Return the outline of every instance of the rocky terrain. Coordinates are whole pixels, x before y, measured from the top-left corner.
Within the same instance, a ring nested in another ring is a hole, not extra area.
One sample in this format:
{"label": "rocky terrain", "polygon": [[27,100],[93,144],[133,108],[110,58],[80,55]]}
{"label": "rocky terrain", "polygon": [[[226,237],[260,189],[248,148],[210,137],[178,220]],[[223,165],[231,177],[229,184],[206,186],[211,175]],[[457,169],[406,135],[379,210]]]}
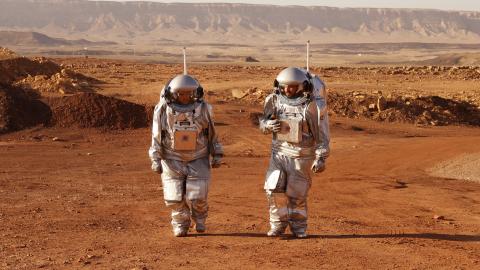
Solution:
{"label": "rocky terrain", "polygon": [[0,47],[0,60],[3,60],[11,58],[17,57],[16,53],[8,48]]}
{"label": "rocky terrain", "polygon": [[11,84],[27,90],[31,90],[44,93],[73,93],[79,91],[92,91],[91,83],[98,83],[98,81],[64,68],[48,59],[41,57],[31,59],[24,57],[17,56],[13,51],[0,47],[1,50],[0,55],[0,82],[6,84]]}

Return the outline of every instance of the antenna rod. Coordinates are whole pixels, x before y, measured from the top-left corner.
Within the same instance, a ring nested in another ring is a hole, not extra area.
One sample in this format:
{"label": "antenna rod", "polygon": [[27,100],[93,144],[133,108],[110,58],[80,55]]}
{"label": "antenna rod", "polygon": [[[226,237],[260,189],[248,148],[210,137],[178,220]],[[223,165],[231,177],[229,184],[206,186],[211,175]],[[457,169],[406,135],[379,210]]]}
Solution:
{"label": "antenna rod", "polygon": [[309,71],[309,62],[310,58],[309,60],[310,56],[310,40],[308,40],[307,43],[307,56],[306,69],[308,73]]}
{"label": "antenna rod", "polygon": [[187,75],[187,70],[186,55],[186,47],[183,48],[184,65],[184,75]]}

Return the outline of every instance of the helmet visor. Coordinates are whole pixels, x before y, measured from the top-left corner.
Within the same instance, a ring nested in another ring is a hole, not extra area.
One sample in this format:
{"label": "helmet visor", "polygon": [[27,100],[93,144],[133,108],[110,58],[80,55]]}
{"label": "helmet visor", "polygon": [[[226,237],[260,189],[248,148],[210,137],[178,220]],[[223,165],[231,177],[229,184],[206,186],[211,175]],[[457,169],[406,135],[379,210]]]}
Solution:
{"label": "helmet visor", "polygon": [[184,105],[193,103],[194,101],[194,91],[191,89],[177,89],[174,93],[173,95],[175,102],[176,103]]}
{"label": "helmet visor", "polygon": [[291,97],[295,96],[300,93],[304,90],[303,84],[279,84],[279,88],[283,94],[289,97]]}

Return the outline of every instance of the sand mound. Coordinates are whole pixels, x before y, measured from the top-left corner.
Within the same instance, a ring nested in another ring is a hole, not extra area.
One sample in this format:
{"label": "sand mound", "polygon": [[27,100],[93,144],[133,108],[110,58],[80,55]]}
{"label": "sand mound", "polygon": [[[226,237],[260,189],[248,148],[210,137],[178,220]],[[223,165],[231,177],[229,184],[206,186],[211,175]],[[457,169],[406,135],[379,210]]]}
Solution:
{"label": "sand mound", "polygon": [[450,160],[448,160],[438,164],[432,168],[428,170],[432,176],[446,178],[463,180],[474,181],[480,182],[480,153],[473,154],[462,155]]}
{"label": "sand mound", "polygon": [[148,118],[146,114],[146,110],[144,106],[132,103],[122,100],[93,93],[83,93],[61,98],[51,102],[51,106],[53,114],[51,123],[58,126],[65,127],[94,128],[117,129],[125,129],[145,127],[148,126]]}
{"label": "sand mound", "polygon": [[10,132],[41,124],[48,124],[51,114],[50,108],[45,104],[21,89],[16,88],[6,85],[0,85],[0,134],[3,133]]}

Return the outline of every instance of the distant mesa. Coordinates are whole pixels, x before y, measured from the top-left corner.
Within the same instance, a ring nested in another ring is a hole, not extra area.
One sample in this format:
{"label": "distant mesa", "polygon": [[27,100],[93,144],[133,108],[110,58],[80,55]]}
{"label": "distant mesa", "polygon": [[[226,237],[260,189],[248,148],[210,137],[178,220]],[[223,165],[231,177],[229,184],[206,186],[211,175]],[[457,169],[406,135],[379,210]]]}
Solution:
{"label": "distant mesa", "polygon": [[7,46],[43,46],[47,47],[54,46],[91,46],[96,45],[100,46],[105,45],[114,45],[117,43],[108,41],[95,42],[84,39],[72,40],[51,37],[41,33],[35,32],[6,31],[0,31],[0,44]]}
{"label": "distant mesa", "polygon": [[[295,41],[308,39],[316,43],[365,43],[378,42],[467,43],[477,43],[480,39],[480,12],[468,11],[451,11],[420,9],[342,8],[319,6],[283,6],[215,3],[203,4],[179,3],[165,3],[142,1],[83,1],[61,0],[1,0],[0,5],[0,29],[16,31],[20,29],[68,39],[87,37],[91,39],[115,41],[119,43],[148,42],[158,45],[181,41],[183,43],[225,43],[238,45],[265,44],[285,44],[281,41]],[[22,37],[43,44],[52,44],[56,45],[87,42],[83,40],[72,41],[47,38],[30,32],[29,37]]]}

